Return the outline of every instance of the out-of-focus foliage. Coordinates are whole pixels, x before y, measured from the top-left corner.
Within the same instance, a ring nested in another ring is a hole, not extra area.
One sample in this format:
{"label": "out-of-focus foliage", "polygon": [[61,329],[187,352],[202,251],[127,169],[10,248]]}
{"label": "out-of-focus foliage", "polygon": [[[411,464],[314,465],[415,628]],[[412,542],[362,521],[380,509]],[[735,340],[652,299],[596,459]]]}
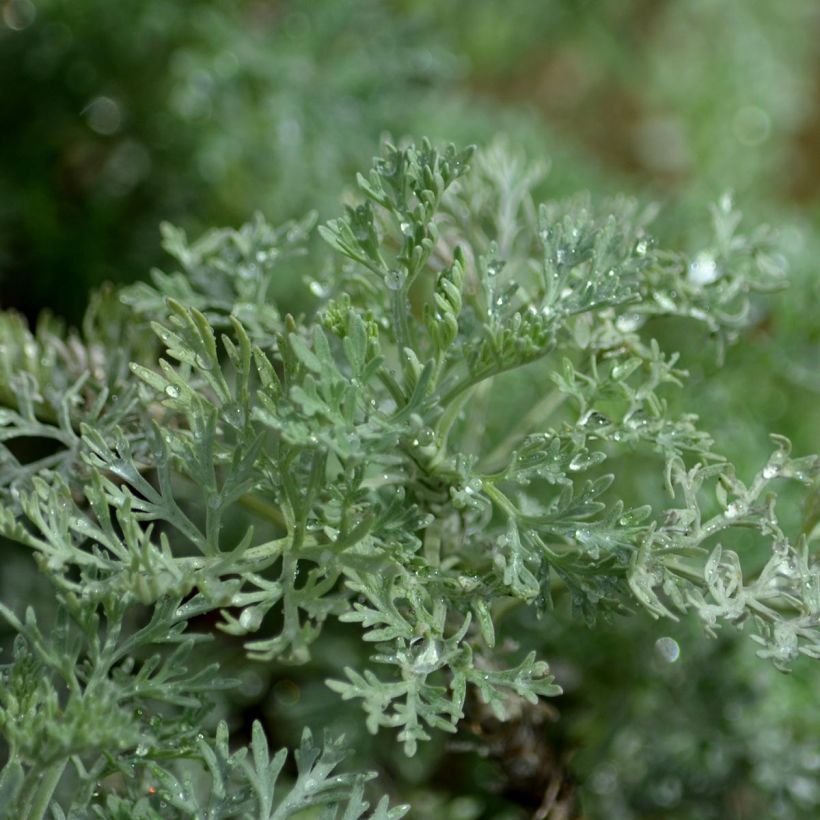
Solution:
{"label": "out-of-focus foliage", "polygon": [[[456,63],[411,19],[402,19],[371,0],[321,0],[315,3],[200,0],[182,4],[154,0],[111,3],[103,0],[12,0],[4,2],[0,33],[0,106],[5,124],[0,138],[3,172],[0,178],[0,287],[5,296],[30,309],[46,302],[77,318],[93,283],[142,277],[157,257],[156,229],[160,219],[172,219],[191,229],[242,221],[256,209],[275,221],[335,204],[344,181],[376,152],[381,132],[413,130],[412,110],[433,81],[447,83]],[[284,293],[293,292],[293,283],[281,283]]]}
{"label": "out-of-focus foliage", "polygon": [[817,123],[815,67],[819,58],[820,11],[812,0],[794,0],[773,4],[763,0],[695,0],[691,2],[576,2],[565,0],[542,4],[511,0],[502,16],[492,0],[459,0],[447,4],[418,0],[413,5],[433,13],[438,28],[447,32],[453,47],[470,61],[470,74],[481,91],[541,109],[552,126],[584,142],[611,165],[623,168],[643,182],[699,195],[727,185],[742,194],[750,191],[780,198],[806,186],[805,171],[816,162],[809,145],[792,142]]}

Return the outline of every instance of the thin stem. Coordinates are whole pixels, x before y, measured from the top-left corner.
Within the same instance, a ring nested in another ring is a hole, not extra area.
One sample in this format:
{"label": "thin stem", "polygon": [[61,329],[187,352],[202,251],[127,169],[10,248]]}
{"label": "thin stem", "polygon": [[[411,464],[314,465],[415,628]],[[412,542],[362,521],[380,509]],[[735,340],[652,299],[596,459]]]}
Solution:
{"label": "thin stem", "polygon": [[517,520],[520,516],[520,512],[505,494],[500,490],[491,482],[485,482],[483,486],[484,491],[496,505],[500,507],[510,519]]}
{"label": "thin stem", "polygon": [[32,778],[27,785],[20,799],[21,816],[29,820],[42,820],[48,809],[55,790],[62,776],[68,761],[67,757],[63,758]]}

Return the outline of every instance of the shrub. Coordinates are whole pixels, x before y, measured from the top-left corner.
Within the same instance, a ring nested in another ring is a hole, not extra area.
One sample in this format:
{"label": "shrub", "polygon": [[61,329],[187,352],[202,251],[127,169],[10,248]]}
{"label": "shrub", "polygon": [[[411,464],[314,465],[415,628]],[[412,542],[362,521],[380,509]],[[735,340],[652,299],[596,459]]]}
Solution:
{"label": "shrub", "polygon": [[[9,750],[0,790],[8,817],[135,817],[287,817],[319,805],[332,817],[399,817],[406,797],[439,816],[504,816],[523,806],[544,816],[571,816],[571,737],[543,729],[562,707],[561,686],[584,689],[570,666],[551,672],[543,645],[563,630],[566,644],[583,645],[588,627],[616,632],[643,617],[700,622],[711,635],[729,625],[748,632],[759,658],[786,672],[802,656],[819,657],[820,568],[816,561],[818,456],[793,456],[788,439],[772,436],[770,456],[749,474],[738,474],[694,415],[674,411],[668,397],[688,377],[676,356],[653,339],[664,321],[685,321],[719,351],[745,328],[752,294],[784,284],[773,234],[765,228],[745,232],[728,196],[712,207],[713,241],[693,256],[658,247],[649,230],[654,211],[629,200],[533,202],[539,169],[498,148],[478,154],[424,144],[386,148],[341,217],[318,228],[333,255],[309,287],[316,305],[304,318],[282,313],[267,295],[273,279],[288,275],[310,230],[310,221],[273,228],[260,219],[239,229],[211,231],[191,244],[181,230],[165,226],[164,244],[182,271],[95,297],[81,331],[66,332],[47,318],[32,332],[15,315],[3,315],[3,534],[29,548],[43,573],[38,606],[0,608],[16,637],[0,690],[0,730]],[[269,681],[288,702],[285,663],[304,666],[315,713],[296,712],[291,722],[324,720],[332,735],[318,743],[304,725],[293,768],[282,750],[271,757],[263,723],[243,724],[240,709]],[[499,763],[502,798],[475,783],[458,808],[458,784],[436,790],[429,782],[431,744],[443,755],[445,732],[456,736],[446,754],[470,748]],[[360,748],[356,762],[383,775],[366,788],[367,775],[339,774],[342,727],[357,736],[361,706],[367,730],[402,750],[379,757]],[[664,663],[676,662],[681,643],[667,634],[651,642]],[[663,686],[664,674],[647,660],[645,687]],[[595,659],[574,655],[575,669],[595,671]],[[808,489],[802,516],[792,487]],[[705,789],[685,795],[694,805],[711,797]],[[425,768],[413,770],[403,758],[418,754]],[[745,798],[767,806],[763,787]]]}

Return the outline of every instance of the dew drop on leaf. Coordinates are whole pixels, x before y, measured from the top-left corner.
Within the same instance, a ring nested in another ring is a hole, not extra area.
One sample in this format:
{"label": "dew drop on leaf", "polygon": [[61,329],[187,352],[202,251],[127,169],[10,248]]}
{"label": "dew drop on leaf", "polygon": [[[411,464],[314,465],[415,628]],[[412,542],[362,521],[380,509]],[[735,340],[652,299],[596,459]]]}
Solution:
{"label": "dew drop on leaf", "polygon": [[623,333],[633,332],[639,328],[641,323],[641,317],[637,314],[625,314],[618,317],[615,322],[616,328]]}
{"label": "dew drop on leaf", "polygon": [[577,453],[572,459],[569,464],[569,469],[576,472],[583,470],[592,465],[592,460],[586,453]]}
{"label": "dew drop on leaf", "polygon": [[397,291],[402,287],[404,280],[403,274],[397,270],[390,270],[385,277],[385,283],[388,289],[393,291]]}
{"label": "dew drop on leaf", "polygon": [[603,428],[611,424],[610,418],[595,410],[590,410],[582,416],[578,424],[589,429]]}
{"label": "dew drop on leaf", "polygon": [[425,674],[432,672],[440,665],[443,646],[442,642],[434,639],[428,639],[415,656],[413,660],[413,669],[416,673]]}
{"label": "dew drop on leaf", "polygon": [[636,430],[648,424],[648,417],[646,413],[643,409],[637,409],[625,417],[624,422],[626,426],[633,430]]}
{"label": "dew drop on leaf", "polygon": [[731,502],[727,507],[724,513],[725,518],[730,519],[734,519],[740,516],[744,511],[743,506],[738,502]]}
{"label": "dew drop on leaf", "polygon": [[697,285],[702,285],[709,284],[717,280],[720,274],[717,264],[713,256],[706,252],[700,252],[690,264],[688,270],[688,277],[690,282]]}
{"label": "dew drop on leaf", "polygon": [[423,428],[417,432],[414,442],[416,446],[426,447],[430,445],[434,442],[435,436],[432,430],[428,428]]}
{"label": "dew drop on leaf", "polygon": [[239,622],[243,629],[250,631],[255,631],[261,624],[263,616],[263,612],[259,609],[255,607],[245,608],[239,617]]}

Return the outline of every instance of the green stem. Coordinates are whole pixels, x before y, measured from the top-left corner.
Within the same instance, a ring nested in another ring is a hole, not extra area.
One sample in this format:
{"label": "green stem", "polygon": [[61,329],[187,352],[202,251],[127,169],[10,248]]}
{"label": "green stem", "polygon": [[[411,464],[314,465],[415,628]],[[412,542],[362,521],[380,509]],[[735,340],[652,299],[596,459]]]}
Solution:
{"label": "green stem", "polygon": [[20,799],[21,816],[29,820],[42,820],[48,809],[55,790],[62,776],[68,761],[66,757],[50,766],[44,771],[33,777],[27,785]]}
{"label": "green stem", "polygon": [[502,509],[509,518],[517,521],[520,516],[520,512],[504,493],[491,483],[486,481],[483,486],[484,492],[496,505]]}

